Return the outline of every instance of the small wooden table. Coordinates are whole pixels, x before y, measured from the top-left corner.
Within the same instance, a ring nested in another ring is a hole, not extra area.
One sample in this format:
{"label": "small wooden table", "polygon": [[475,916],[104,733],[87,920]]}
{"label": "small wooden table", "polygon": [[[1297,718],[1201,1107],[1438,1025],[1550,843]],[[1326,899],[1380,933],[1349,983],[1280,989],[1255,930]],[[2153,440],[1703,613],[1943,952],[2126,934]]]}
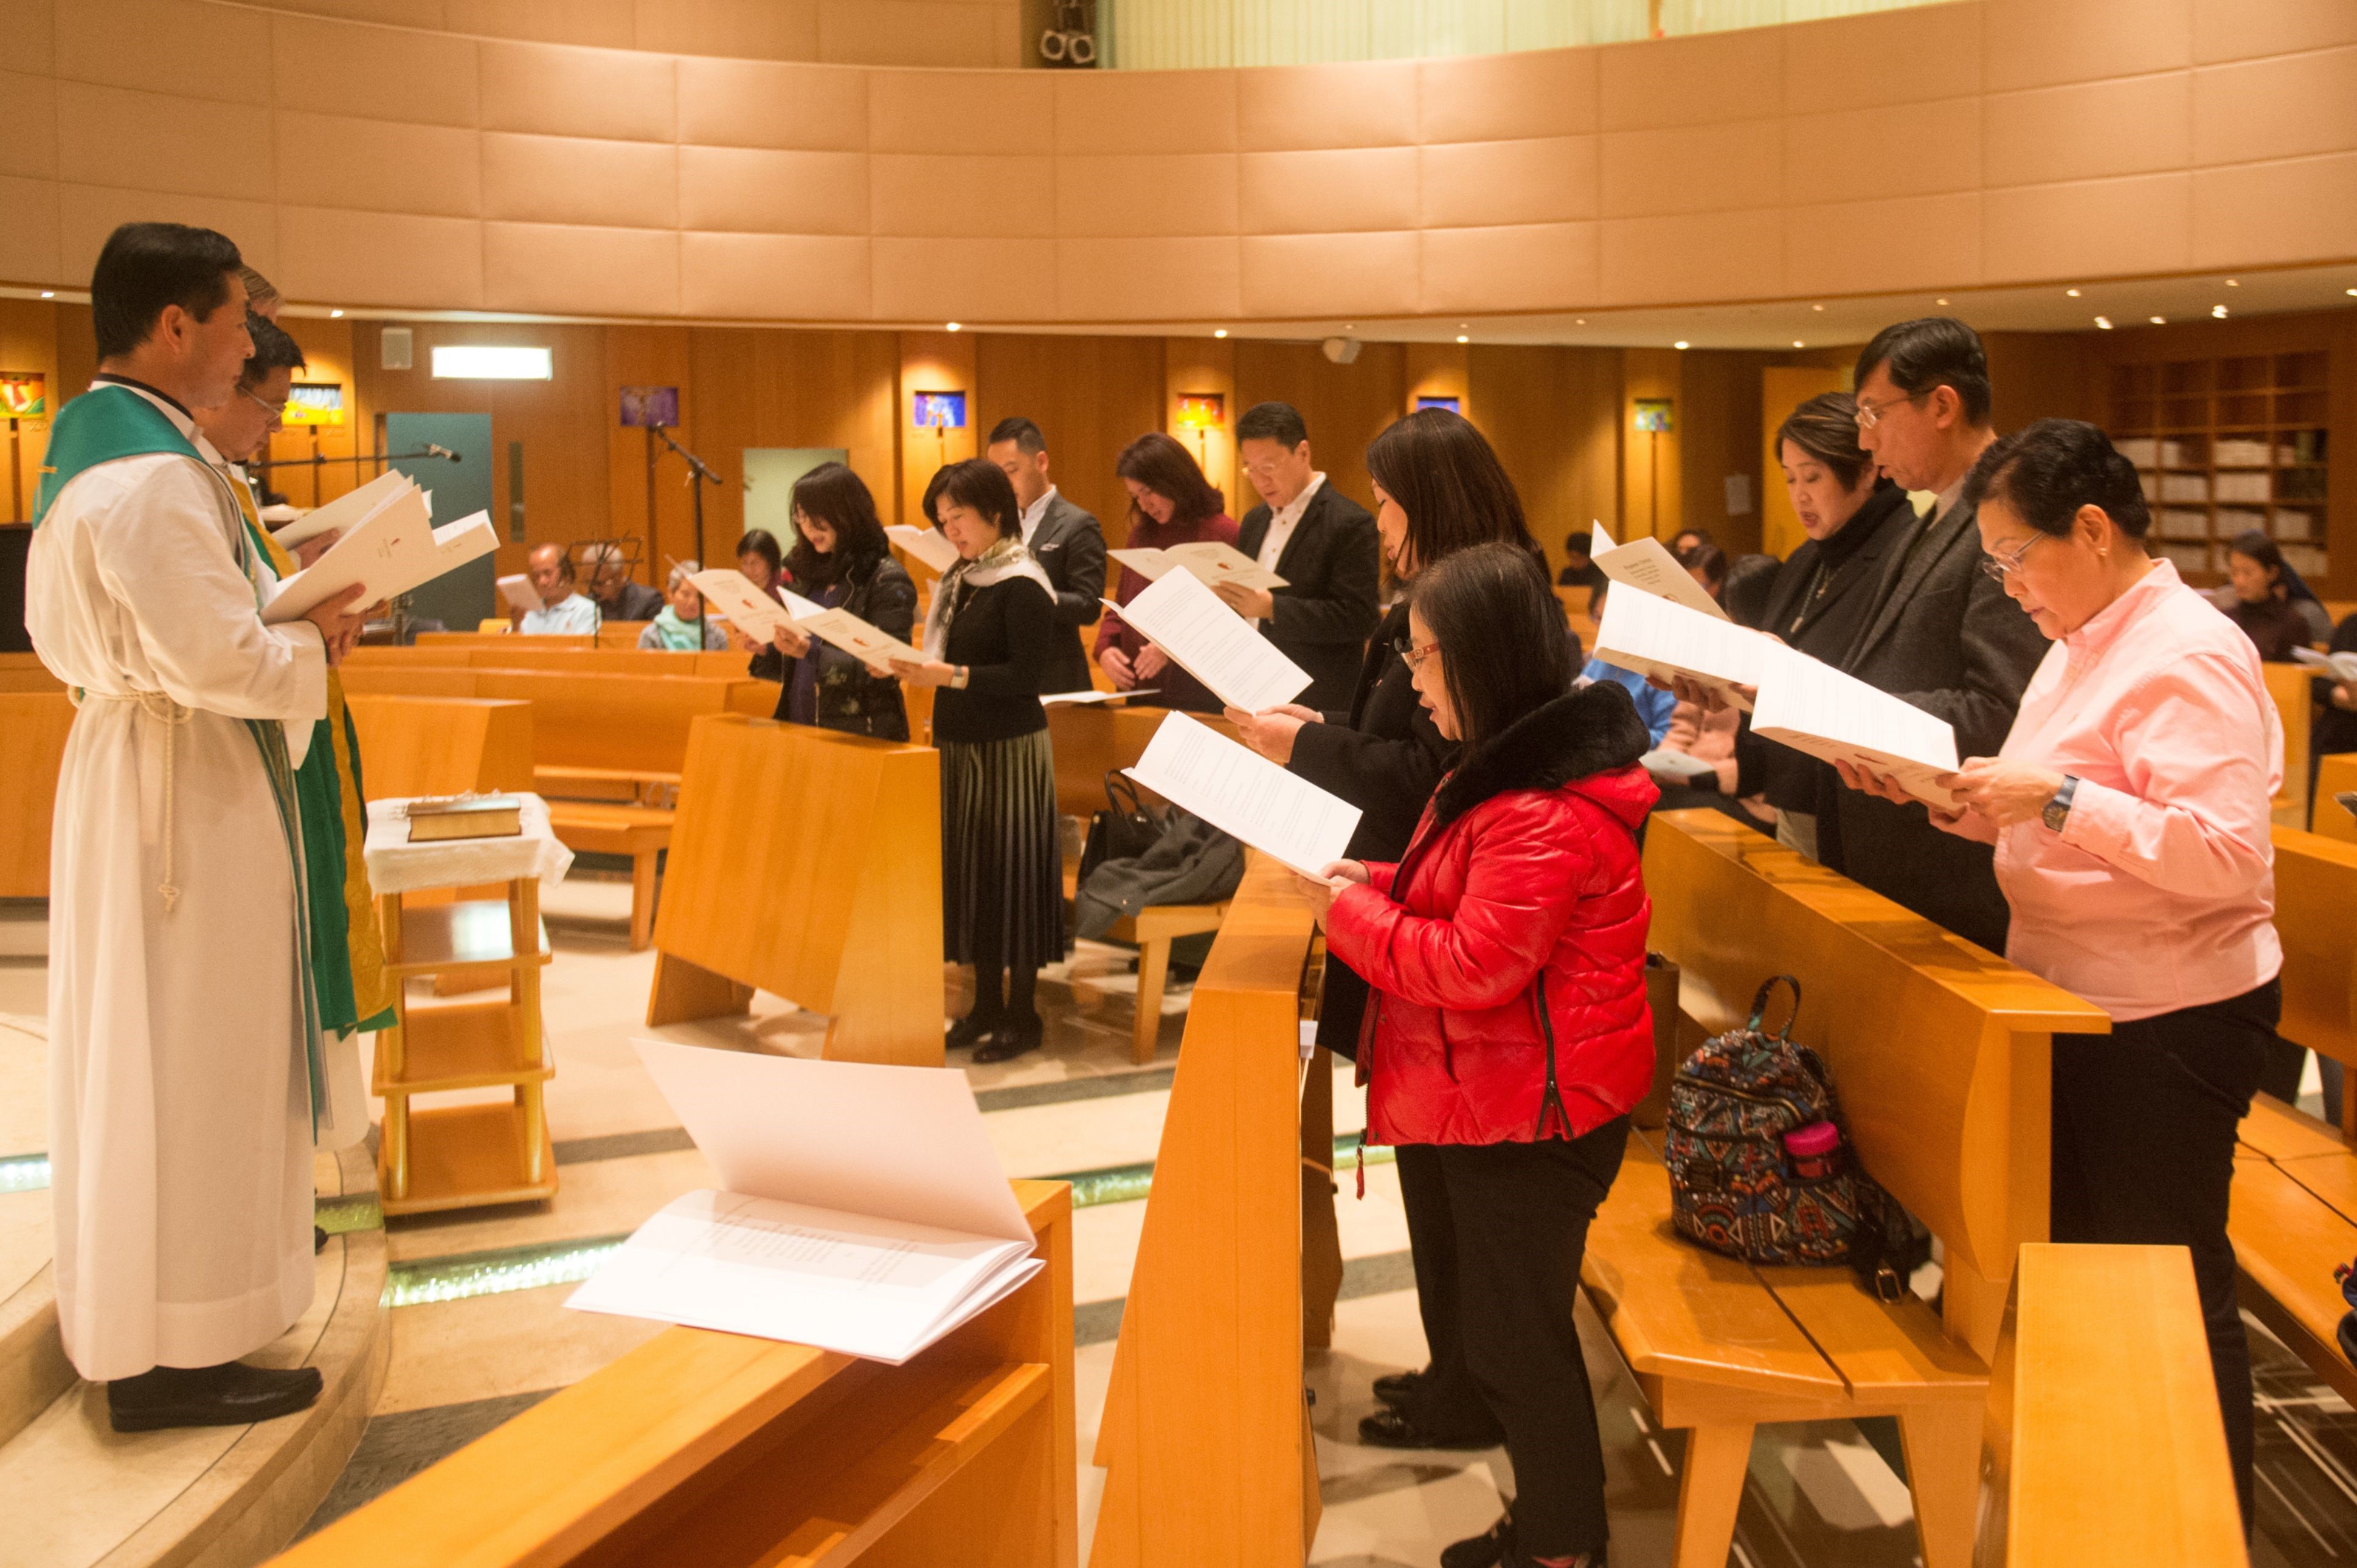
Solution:
{"label": "small wooden table", "polygon": [[[410,845],[399,800],[372,802],[367,857],[386,942],[387,973],[396,981],[393,1025],[377,1034],[373,1090],[386,1102],[378,1158],[380,1201],[388,1216],[552,1197],[558,1185],[544,1103],[544,1087],[554,1072],[544,1037],[539,974],[553,956],[537,903],[544,867],[561,876],[571,857],[550,833],[545,806],[527,794],[524,832],[517,838]],[[500,973],[507,982],[505,996],[447,1002],[410,999],[406,981],[466,971]],[[507,1101],[412,1109],[413,1096],[501,1086],[512,1089]],[[406,905],[404,895],[489,886],[502,887],[505,897]]]}

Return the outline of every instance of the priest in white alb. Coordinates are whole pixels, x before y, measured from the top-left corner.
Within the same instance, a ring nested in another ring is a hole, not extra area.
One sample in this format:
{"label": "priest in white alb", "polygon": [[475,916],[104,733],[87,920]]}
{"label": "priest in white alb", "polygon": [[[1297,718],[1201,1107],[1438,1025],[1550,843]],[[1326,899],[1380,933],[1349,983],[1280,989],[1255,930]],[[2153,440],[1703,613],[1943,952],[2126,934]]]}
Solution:
{"label": "priest in white alb", "polygon": [[60,770],[52,841],[49,987],[51,1161],[57,1297],[65,1350],[83,1377],[106,1381],[116,1430],[249,1423],[304,1409],[321,1389],[317,1369],[246,1364],[300,1317],[313,1295],[312,1155],[322,1083],[307,948],[301,832],[290,751],[326,713],[327,668],[357,637],[356,590],[285,626],[260,618],[274,584],[247,536],[234,496],[195,447],[190,410],[226,402],[250,349],[239,252],[223,235],[178,225],[139,222],[116,230],[100,254],[91,288],[100,377],[55,420],[39,490],[27,576],[26,626],[41,660],[76,693],[78,710]]}

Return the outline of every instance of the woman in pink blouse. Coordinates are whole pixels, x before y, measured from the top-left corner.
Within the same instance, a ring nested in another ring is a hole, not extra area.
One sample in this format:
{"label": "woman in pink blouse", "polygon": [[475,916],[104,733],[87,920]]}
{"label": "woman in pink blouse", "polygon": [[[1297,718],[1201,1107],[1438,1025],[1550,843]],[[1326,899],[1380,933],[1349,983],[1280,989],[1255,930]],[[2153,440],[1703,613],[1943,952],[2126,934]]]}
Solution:
{"label": "woman in pink blouse", "polygon": [[[2251,1514],[2252,1384],[2227,1224],[2233,1152],[2280,1013],[2280,950],[2275,928],[2269,806],[2282,772],[2282,733],[2250,639],[2143,546],[2149,518],[2134,468],[2093,424],[2045,419],[1990,446],[1968,478],[1988,570],[2052,641],[1997,757],[1971,759],[1948,779],[1958,808],[1932,814],[1948,831],[1995,843],[1996,874],[2012,912],[2007,958],[2110,1012],[2111,1035],[2056,1035],[2052,1047],[2051,1237],[2058,1241],[2190,1247],[2246,1527]],[[1845,781],[1900,800],[1894,785],[1844,769]]]}

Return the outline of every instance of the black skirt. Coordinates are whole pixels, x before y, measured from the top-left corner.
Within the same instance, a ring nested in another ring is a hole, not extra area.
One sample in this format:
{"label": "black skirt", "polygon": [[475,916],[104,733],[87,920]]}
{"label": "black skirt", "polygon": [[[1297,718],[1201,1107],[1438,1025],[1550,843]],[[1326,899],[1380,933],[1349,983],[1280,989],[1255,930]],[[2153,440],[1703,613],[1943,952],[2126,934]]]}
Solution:
{"label": "black skirt", "polygon": [[1061,845],[1049,735],[1042,730],[1007,739],[975,743],[943,742],[938,746],[942,779],[944,950],[950,962],[974,962],[977,933],[996,928],[1002,937],[1002,958],[1011,971],[1028,971],[1061,958],[1066,950],[1061,880]]}

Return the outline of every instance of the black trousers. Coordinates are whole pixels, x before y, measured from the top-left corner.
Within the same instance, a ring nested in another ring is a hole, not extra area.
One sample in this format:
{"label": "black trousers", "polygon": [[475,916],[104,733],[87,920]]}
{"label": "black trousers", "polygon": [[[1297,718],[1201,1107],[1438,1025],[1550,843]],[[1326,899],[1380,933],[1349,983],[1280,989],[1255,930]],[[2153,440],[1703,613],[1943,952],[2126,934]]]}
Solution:
{"label": "black trousers", "polygon": [[[1609,1539],[1600,1437],[1573,1313],[1587,1232],[1620,1165],[1631,1125],[1622,1116],[1577,1139],[1523,1144],[1403,1146],[1398,1150],[1404,1192],[1409,1187],[1411,1161],[1427,1169],[1439,1200],[1409,1218],[1421,1301],[1429,1334],[1437,1316],[1444,1335],[1452,1324],[1460,1368],[1503,1441],[1515,1475],[1514,1520],[1520,1552],[1540,1558],[1600,1552]],[[1444,1340],[1434,1340],[1434,1366],[1443,1367]]]}
{"label": "black trousers", "polygon": [[1467,1368],[1460,1325],[1458,1246],[1441,1145],[1403,1144],[1395,1149],[1395,1163],[1408,1232],[1421,1319],[1429,1353],[1428,1366],[1405,1412],[1415,1425],[1437,1439],[1452,1443],[1499,1444],[1504,1434]]}
{"label": "black trousers", "polygon": [[2110,1036],[2056,1035],[2052,1044],[2051,1238],[2053,1241],[2184,1246],[2190,1248],[2227,1440],[2246,1530],[2252,1515],[2254,1419],[2249,1348],[2236,1301],[2236,1266],[2226,1227],[2236,1131],[2260,1079],[2281,1011],[2280,983],[2272,981],[2239,997],[2115,1026]]}

